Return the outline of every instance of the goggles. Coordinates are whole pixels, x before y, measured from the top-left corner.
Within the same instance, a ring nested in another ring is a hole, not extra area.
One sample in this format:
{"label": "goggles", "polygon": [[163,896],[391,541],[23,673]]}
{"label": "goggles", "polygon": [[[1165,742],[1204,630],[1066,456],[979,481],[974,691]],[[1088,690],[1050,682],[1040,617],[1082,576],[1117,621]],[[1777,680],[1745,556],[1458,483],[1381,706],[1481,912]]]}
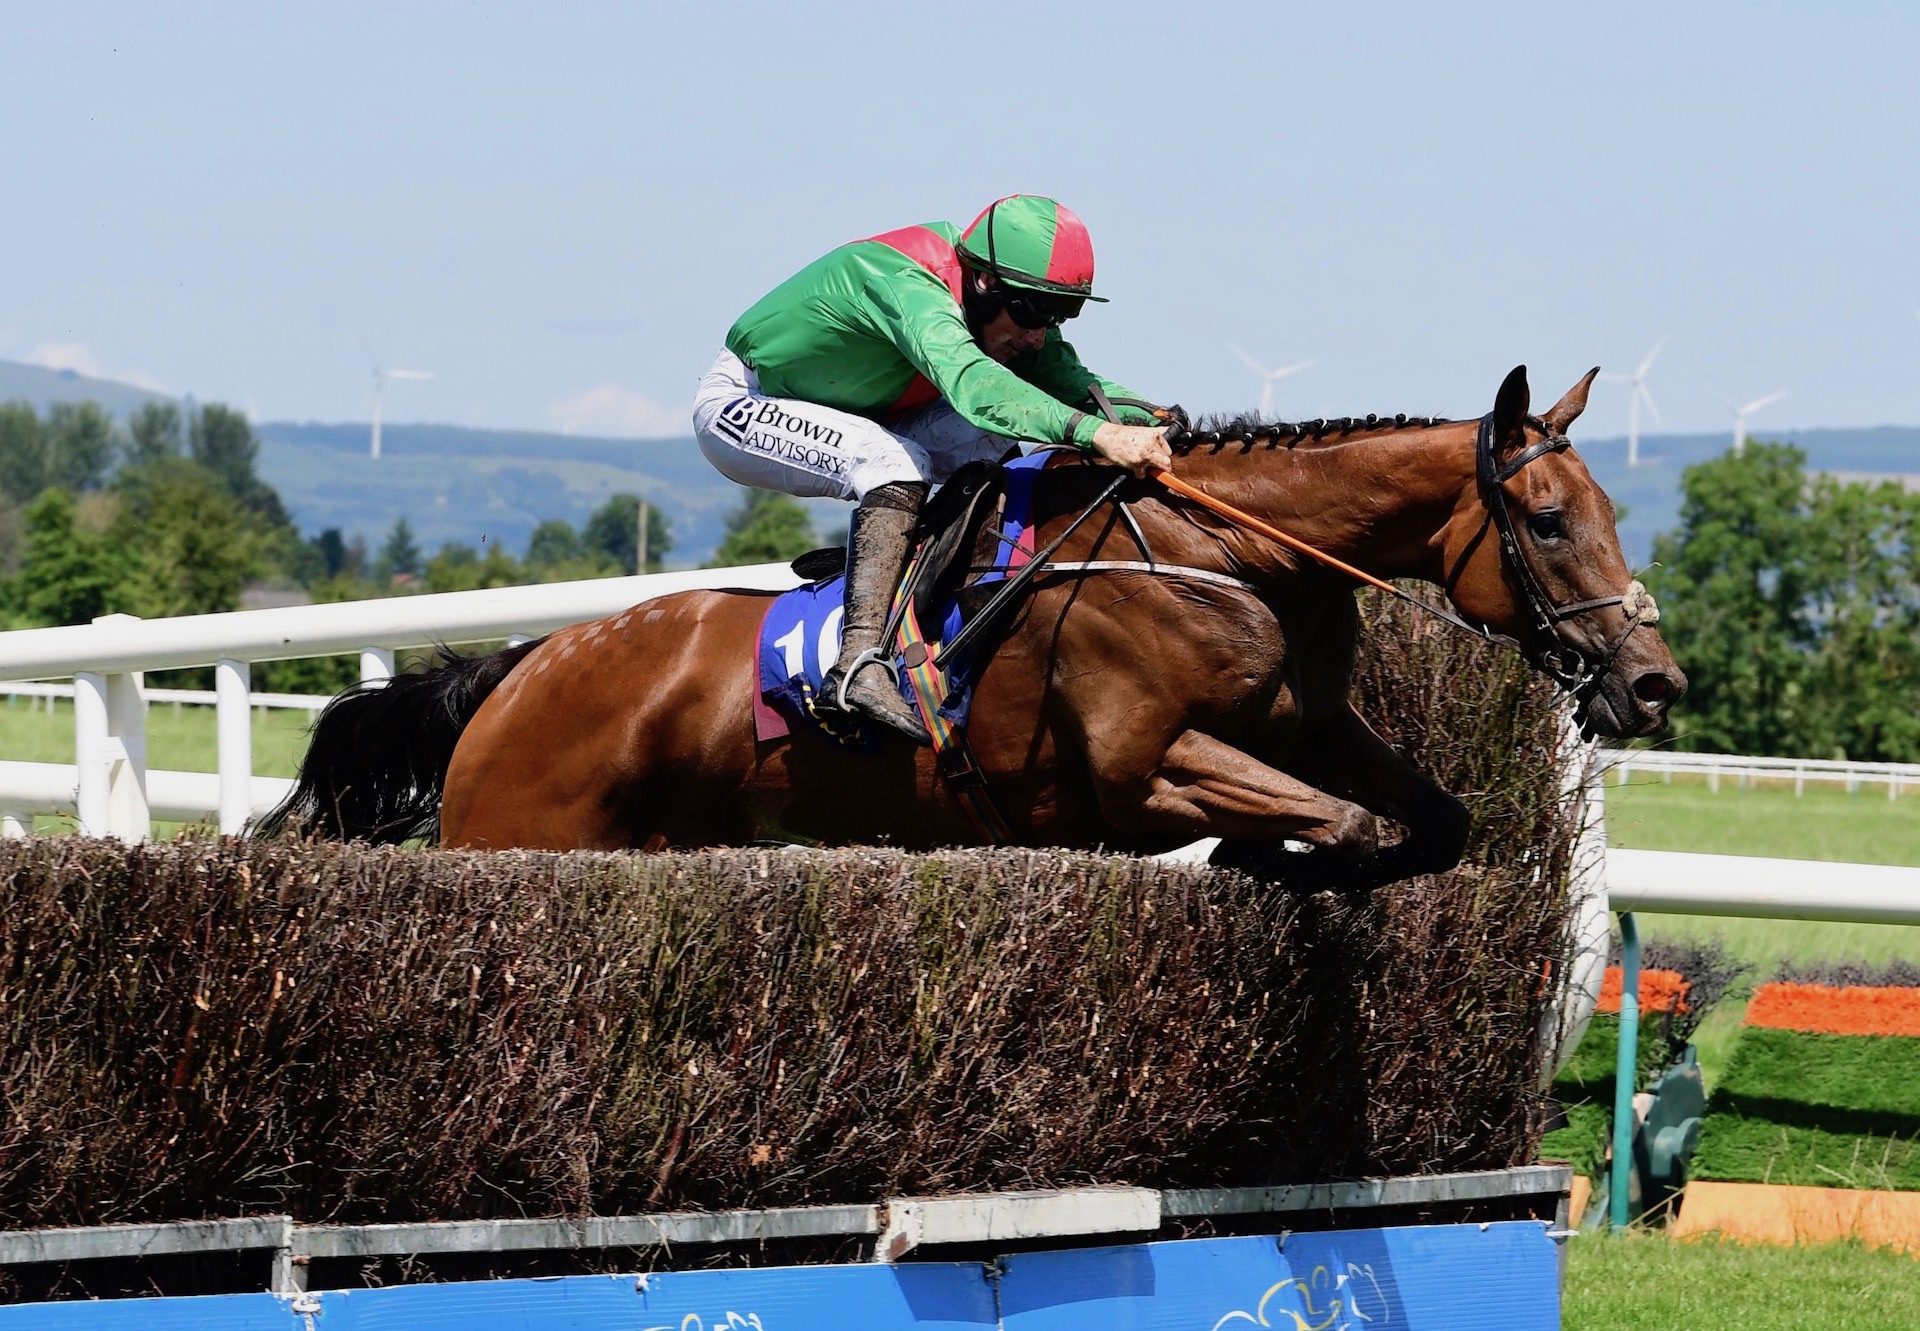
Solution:
{"label": "goggles", "polygon": [[1015,324],[1029,331],[1056,327],[1079,314],[1085,302],[1082,297],[1016,288],[1001,284],[999,293],[1000,303]]}

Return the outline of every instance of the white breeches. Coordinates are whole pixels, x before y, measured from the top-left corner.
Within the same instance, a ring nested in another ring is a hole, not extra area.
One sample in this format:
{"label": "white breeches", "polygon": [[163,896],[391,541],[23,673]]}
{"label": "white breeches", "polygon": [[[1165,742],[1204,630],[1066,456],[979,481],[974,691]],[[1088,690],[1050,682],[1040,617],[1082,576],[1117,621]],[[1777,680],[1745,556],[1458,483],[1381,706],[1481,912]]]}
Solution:
{"label": "white breeches", "polygon": [[966,462],[1002,457],[1016,442],[972,426],[942,399],[890,422],[891,429],[867,418],[814,403],[762,395],[753,372],[731,351],[723,351],[698,385],[693,412],[695,435],[703,454],[722,474],[741,484],[802,497],[862,498],[878,486],[901,481],[942,482]]}

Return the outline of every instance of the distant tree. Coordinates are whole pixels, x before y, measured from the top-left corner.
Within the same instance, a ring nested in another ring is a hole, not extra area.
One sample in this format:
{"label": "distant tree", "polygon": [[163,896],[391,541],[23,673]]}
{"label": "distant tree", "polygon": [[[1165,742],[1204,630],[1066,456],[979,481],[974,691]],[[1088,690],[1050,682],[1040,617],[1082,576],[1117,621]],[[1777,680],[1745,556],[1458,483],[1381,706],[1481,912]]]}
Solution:
{"label": "distant tree", "polygon": [[4,585],[4,580],[13,577],[19,570],[25,533],[25,519],[24,506],[0,495],[0,585]]}
{"label": "distant tree", "polygon": [[53,625],[85,623],[113,608],[114,597],[129,571],[130,561],[122,544],[112,538],[85,530],[76,520],[75,499],[62,489],[46,489],[26,508],[21,571],[9,588],[10,609],[32,622]]}
{"label": "distant tree", "polygon": [[639,498],[625,493],[612,496],[590,516],[582,532],[582,545],[586,551],[603,555],[623,571],[657,572],[662,568],[666,554],[671,550],[672,540],[668,519],[655,506],[648,505],[647,557],[644,569],[636,570],[635,551],[638,540]]}
{"label": "distant tree", "polygon": [[1811,598],[1807,613],[1818,634],[1808,664],[1809,687],[1804,690],[1804,752],[1863,760],[1920,762],[1920,497],[1891,482],[1868,484],[1821,476],[1808,493],[1811,519],[1805,554]]}
{"label": "distant tree", "polygon": [[259,442],[244,414],[220,404],[207,404],[193,414],[189,441],[191,458],[221,479],[230,494],[267,527],[291,529],[291,521],[278,494],[259,477],[256,470]]}
{"label": "distant tree", "polygon": [[1686,468],[1679,530],[1657,538],[1648,582],[1662,602],[1662,629],[1692,682],[1684,707],[1685,729],[1698,744],[1709,749],[1775,754],[1789,752],[1810,634],[1800,615],[1807,591],[1803,554],[1807,522],[1803,455],[1798,449],[1752,442],[1741,454]]}
{"label": "distant tree", "polygon": [[348,550],[341,530],[335,526],[323,530],[312,542],[318,555],[319,579],[336,578],[346,571]]}
{"label": "distant tree", "polygon": [[179,407],[169,402],[148,402],[142,404],[130,417],[124,457],[125,465],[136,467],[180,456],[182,452],[183,438]]}
{"label": "distant tree", "polygon": [[747,490],[739,507],[726,520],[726,534],[712,561],[715,567],[787,561],[819,545],[808,512],[796,499],[776,492],[754,489]]}
{"label": "distant tree", "polygon": [[236,497],[247,489],[256,478],[255,469],[258,452],[258,442],[245,416],[220,404],[207,404],[196,413],[191,426],[190,453],[192,460],[214,473]]}
{"label": "distant tree", "polygon": [[498,543],[489,543],[484,555],[464,543],[448,543],[427,563],[423,581],[429,592],[460,591],[518,585],[526,579],[521,565]]}
{"label": "distant tree", "polygon": [[112,420],[98,404],[89,401],[77,403],[56,403],[51,406],[43,429],[49,482],[76,493],[99,489],[113,460],[115,442]]}
{"label": "distant tree", "polygon": [[582,553],[582,542],[579,534],[571,524],[563,520],[546,520],[537,525],[530,537],[526,558],[527,565],[535,570],[579,559]]}
{"label": "distant tree", "polygon": [[[353,580],[365,580],[369,568],[368,547],[364,536],[356,532],[347,544],[341,576]],[[349,597],[337,597],[336,599],[353,599]]]}
{"label": "distant tree", "polygon": [[520,563],[513,558],[500,543],[489,543],[486,553],[477,570],[477,587],[489,588],[520,585],[525,579],[525,573]]}
{"label": "distant tree", "polygon": [[47,458],[41,422],[31,406],[23,401],[0,404],[0,492],[23,505],[34,499],[48,484]]}
{"label": "distant tree", "polygon": [[152,467],[145,484],[132,494],[114,533],[119,544],[130,553],[133,561],[118,599],[130,612],[149,617],[219,612],[238,608],[243,586],[263,571],[264,539],[252,517],[207,469],[177,461]]}
{"label": "distant tree", "polygon": [[426,563],[423,578],[424,587],[431,592],[470,591],[479,585],[480,556],[473,546],[457,542],[447,542]]}
{"label": "distant tree", "polygon": [[388,535],[374,566],[375,581],[385,584],[400,575],[419,575],[422,571],[422,556],[409,523],[404,516],[396,520]]}
{"label": "distant tree", "polygon": [[1874,486],[1822,478],[1809,485],[1800,449],[1750,440],[1745,450],[1685,470],[1680,527],[1655,542],[1656,567],[1645,578],[1662,602],[1662,631],[1692,684],[1676,720],[1681,747],[1770,755],[1920,761],[1920,499],[1890,484]]}

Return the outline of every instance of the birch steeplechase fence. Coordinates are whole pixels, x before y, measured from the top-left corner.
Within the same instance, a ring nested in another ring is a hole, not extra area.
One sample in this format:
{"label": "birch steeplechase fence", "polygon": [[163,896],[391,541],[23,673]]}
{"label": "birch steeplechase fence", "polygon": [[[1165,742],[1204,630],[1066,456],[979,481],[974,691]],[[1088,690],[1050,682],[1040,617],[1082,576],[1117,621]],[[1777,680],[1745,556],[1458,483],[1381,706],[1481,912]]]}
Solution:
{"label": "birch steeplechase fence", "polygon": [[[221,1299],[0,1306],[0,1330],[201,1323],[297,1330],[360,1316],[757,1331],[852,1320],[878,1329],[960,1321],[1030,1331],[1073,1331],[1128,1318],[1408,1331],[1557,1326],[1556,1245],[1567,1236],[1567,1172],[1512,1155],[1550,1050],[1572,1048],[1598,995],[1614,909],[1627,944],[1621,1058],[1632,1067],[1635,911],[1920,922],[1920,870],[1607,849],[1599,811],[1618,756],[1561,736],[1539,750],[1564,801],[1582,810],[1552,930],[1478,972],[1512,1000],[1493,1021],[1481,983],[1449,974],[1461,943],[1509,928],[1535,846],[1506,848],[1519,879],[1479,867],[1380,904],[1253,901],[1176,865],[1105,869],[1091,856],[887,864],[741,851],[720,891],[689,892],[691,862],[319,849],[245,841],[145,847],[155,821],[213,820],[227,834],[279,799],[287,783],[254,775],[249,728],[253,664],[354,653],[365,681],[389,677],[404,650],[526,638],[686,588],[792,586],[783,564],[687,573],[0,633],[0,680],[73,683],[74,762],[0,762],[0,808],[15,839],[42,813],[70,814],[85,835],[10,848],[16,971],[69,951],[54,1012],[117,1012],[139,1066],[110,1140],[36,1155],[42,1197],[60,1197],[62,1170],[94,1149],[126,1177],[80,1217],[170,1197],[160,1216],[0,1230],[0,1279],[25,1268],[54,1290],[70,1265],[225,1260]],[[408,1156],[355,1157],[395,1105],[433,1101],[427,1081],[354,1098],[428,1046],[449,1051],[432,1081],[462,1088],[445,1141],[475,1152],[469,1192],[429,1169],[387,1201],[355,1190]],[[151,770],[146,726],[145,671],[212,666],[218,771]],[[541,1136],[540,1105],[616,1104],[659,1172],[614,1174],[577,1136],[503,1192],[489,1153]],[[928,1087],[985,1076],[997,1057],[1014,1069],[1005,1111],[956,1136],[973,1163],[947,1173],[887,1166],[883,1134],[959,1121]],[[1232,1112],[1161,1161],[1143,1147],[1116,1166],[1064,1137],[1025,1075],[1087,1092],[1099,1135],[1164,1146],[1183,1102]],[[641,1061],[674,1077],[683,1107],[635,1107],[635,1076],[603,1061],[659,1035],[605,1036],[634,1006],[726,1016]],[[181,1127],[212,1132],[206,1164],[141,1176],[130,1161]],[[15,1062],[42,1126],[61,1120],[59,1065],[36,1055]],[[1420,1057],[1475,1069],[1453,1113],[1415,1075]],[[819,1179],[846,1181],[831,1198],[781,1166],[784,1134],[808,1134]],[[1230,1161],[1316,1179],[1239,1187],[1218,1175]],[[318,1183],[275,1181],[318,1131],[343,1159],[299,1159]],[[861,1099],[879,1084],[912,1089],[912,1119]],[[775,979],[811,1004],[800,1023],[767,1008]],[[694,1148],[671,1130],[691,1107],[720,1137]],[[1287,1046],[1281,1069],[1206,1065]],[[249,1199],[240,1218],[219,1211],[224,1167]],[[1218,1037],[1173,1039],[1198,1002]],[[272,1205],[281,1194],[326,1199],[320,1216]],[[1001,991],[981,977],[1011,956],[1021,978]],[[822,1086],[818,1106],[788,1103],[810,1077]],[[970,1176],[990,1183],[980,1196],[940,1191]],[[323,1093],[315,1068],[344,1076],[349,1089]],[[1318,1181],[1325,1170],[1379,1174],[1368,1181]],[[462,1219],[425,1218],[430,1193]],[[1313,1018],[1268,1029],[1276,1009]],[[116,884],[150,894],[131,911]],[[475,1102],[493,1117],[462,1127]]]}

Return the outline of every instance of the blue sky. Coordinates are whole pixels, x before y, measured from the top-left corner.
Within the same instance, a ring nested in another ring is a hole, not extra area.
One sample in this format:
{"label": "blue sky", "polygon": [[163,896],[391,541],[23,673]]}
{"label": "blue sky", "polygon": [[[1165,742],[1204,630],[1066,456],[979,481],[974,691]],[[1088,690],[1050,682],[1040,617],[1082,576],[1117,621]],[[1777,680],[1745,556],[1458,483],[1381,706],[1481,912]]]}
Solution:
{"label": "blue sky", "polygon": [[[269,6],[12,5],[0,17],[0,357],[72,364],[244,406],[262,418],[360,419],[368,408],[367,342],[388,365],[430,369],[436,378],[389,389],[389,419],[683,434],[683,405],[734,316],[768,287],[833,244],[916,220],[965,219],[1000,192],[1055,193],[1091,224],[1106,305],[1071,326],[1089,363],[1149,394],[1203,408],[1251,406],[1258,387],[1226,343],[1271,362],[1319,358],[1280,390],[1287,415],[1485,411],[1506,368],[1524,360],[1547,401],[1592,363],[1628,370],[1662,332],[1672,336],[1649,381],[1672,429],[1721,429],[1731,415],[1717,396],[1792,391],[1755,426],[1920,422],[1919,7],[1886,5],[848,5],[366,5],[336,2]],[[1623,431],[1626,394],[1617,384],[1600,393],[1581,434]]]}

